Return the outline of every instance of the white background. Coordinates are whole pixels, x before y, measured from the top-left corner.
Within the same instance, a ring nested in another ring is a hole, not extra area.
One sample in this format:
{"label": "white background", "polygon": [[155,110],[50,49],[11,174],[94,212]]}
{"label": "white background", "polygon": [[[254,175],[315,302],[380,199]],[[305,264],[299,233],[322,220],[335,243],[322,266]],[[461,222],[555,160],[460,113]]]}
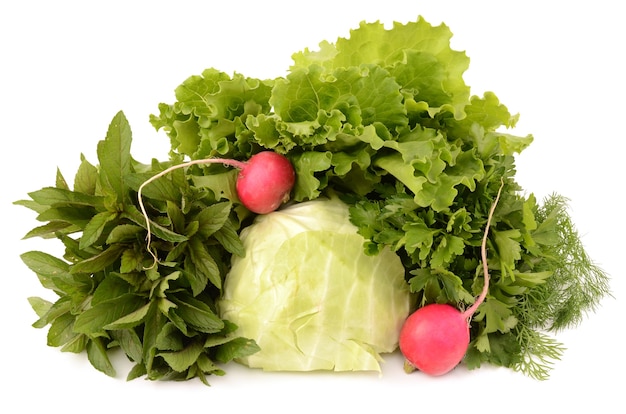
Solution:
{"label": "white background", "polygon": [[[2,245],[0,352],[3,382],[0,412],[131,412],[141,410],[156,412],[238,412],[254,408],[285,412],[406,410],[448,412],[483,410],[487,412],[565,412],[570,409],[614,412],[624,401],[623,309],[625,290],[622,264],[625,231],[623,201],[625,139],[624,24],[619,1],[338,1],[145,1],[23,1],[0,3],[0,102]],[[133,155],[142,161],[167,157],[170,141],[147,122],[159,102],[173,103],[173,89],[187,77],[209,67],[259,78],[284,77],[294,52],[345,36],[363,20],[407,23],[420,15],[433,24],[446,23],[453,31],[452,47],[467,52],[472,61],[465,78],[475,95],[491,89],[521,119],[514,133],[535,135],[535,141],[518,159],[518,182],[540,198],[557,191],[571,199],[571,213],[590,255],[612,276],[613,295],[578,328],[557,334],[568,349],[546,382],[535,381],[506,369],[483,368],[469,372],[461,368],[441,378],[403,374],[399,357],[389,357],[381,376],[374,374],[269,374],[229,365],[226,377],[211,377],[210,389],[197,381],[174,383],[123,380],[129,367],[116,360],[119,378],[112,379],[92,369],[84,355],[67,354],[46,346],[46,331],[30,327],[36,318],[27,301],[27,296],[51,297],[19,259],[19,253],[34,249],[55,253],[56,242],[20,239],[36,223],[32,211],[10,204],[30,191],[53,184],[57,166],[71,181],[82,153],[95,163],[95,148],[117,110],[125,111],[134,133]]]}

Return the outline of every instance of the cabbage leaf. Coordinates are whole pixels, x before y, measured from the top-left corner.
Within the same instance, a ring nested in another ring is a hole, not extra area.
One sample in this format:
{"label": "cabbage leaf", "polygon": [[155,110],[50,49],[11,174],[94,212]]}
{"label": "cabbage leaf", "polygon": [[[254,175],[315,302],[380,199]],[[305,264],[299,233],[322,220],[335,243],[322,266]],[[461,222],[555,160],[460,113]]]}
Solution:
{"label": "cabbage leaf", "polygon": [[405,271],[399,257],[387,248],[374,256],[366,255],[363,250],[364,238],[357,233],[357,227],[350,223],[347,205],[337,199],[320,199],[297,204],[264,216],[258,216],[254,223],[243,230],[241,236],[246,252],[246,257],[234,257],[224,288],[224,294],[218,304],[221,317],[238,325],[237,335],[252,339],[259,345],[260,351],[239,359],[245,365],[266,370],[299,371],[324,370],[346,371],[359,370],[380,370],[381,353],[393,352],[397,347],[399,330],[409,312],[411,298],[405,278]]}

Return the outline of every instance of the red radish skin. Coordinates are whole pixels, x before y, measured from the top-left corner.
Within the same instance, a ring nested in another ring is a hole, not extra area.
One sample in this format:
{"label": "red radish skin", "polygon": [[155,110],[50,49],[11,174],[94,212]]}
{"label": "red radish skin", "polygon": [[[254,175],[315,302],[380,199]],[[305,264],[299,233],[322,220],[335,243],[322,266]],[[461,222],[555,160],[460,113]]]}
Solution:
{"label": "red radish skin", "polygon": [[447,304],[429,304],[419,309],[410,315],[405,322],[399,336],[400,350],[410,364],[421,371],[430,375],[437,376],[447,373],[460,363],[466,352],[470,341],[469,326],[468,322],[457,308]]}
{"label": "red radish skin", "polygon": [[470,341],[470,322],[475,311],[484,300],[488,291],[489,279],[486,252],[486,243],[492,216],[499,199],[503,185],[503,183],[490,210],[482,242],[481,250],[484,278],[484,284],[481,293],[470,308],[462,312],[449,304],[429,304],[417,310],[408,317],[401,329],[399,337],[399,347],[408,364],[424,373],[434,376],[439,376],[447,373],[456,367],[466,354]]}
{"label": "red radish skin", "polygon": [[275,210],[289,199],[290,193],[295,181],[295,172],[289,160],[282,155],[269,151],[254,154],[241,170],[237,179],[236,188],[238,196],[243,205],[251,211],[260,214],[266,214]]}
{"label": "red radish skin", "polygon": [[151,268],[158,264],[158,258],[151,248],[151,238],[150,221],[142,199],[142,192],[145,186],[176,169],[188,167],[194,165],[216,163],[238,168],[239,172],[236,183],[237,196],[242,204],[253,213],[260,214],[266,214],[272,212],[289,199],[290,193],[295,183],[296,176],[293,166],[286,157],[272,151],[263,151],[253,155],[248,161],[217,158],[199,159],[190,161],[172,166],[151,177],[140,185],[138,192],[138,201],[140,209],[145,219],[147,232],[147,247],[154,260]]}

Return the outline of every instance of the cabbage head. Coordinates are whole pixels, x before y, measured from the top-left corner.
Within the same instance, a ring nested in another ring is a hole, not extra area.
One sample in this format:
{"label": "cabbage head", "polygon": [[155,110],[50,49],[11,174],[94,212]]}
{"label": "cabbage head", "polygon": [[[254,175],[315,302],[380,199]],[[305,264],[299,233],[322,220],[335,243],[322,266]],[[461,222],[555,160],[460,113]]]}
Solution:
{"label": "cabbage head", "polygon": [[380,371],[381,353],[393,352],[397,348],[399,331],[410,310],[411,298],[405,278],[405,270],[399,256],[387,249],[374,256],[365,255],[363,247],[364,239],[349,220],[348,207],[337,198],[316,200],[295,204],[278,211],[257,217],[254,222],[240,233],[246,252],[245,257],[234,257],[231,269],[225,280],[223,294],[218,304],[221,317],[238,325],[237,335],[256,340],[261,350],[237,361],[251,367],[271,371],[302,371],[321,370],[352,371],[361,370]]}

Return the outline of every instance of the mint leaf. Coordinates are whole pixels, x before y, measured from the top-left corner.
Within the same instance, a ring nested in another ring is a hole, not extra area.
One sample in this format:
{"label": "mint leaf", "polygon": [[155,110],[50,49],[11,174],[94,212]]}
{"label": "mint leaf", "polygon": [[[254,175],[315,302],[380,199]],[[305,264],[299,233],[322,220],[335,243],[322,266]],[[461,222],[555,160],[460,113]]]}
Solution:
{"label": "mint leaf", "polygon": [[56,318],[60,317],[69,312],[70,312],[73,306],[72,299],[69,295],[62,297],[51,305],[43,314],[39,315],[39,319],[32,324],[32,326],[39,329],[44,327],[53,322]]}
{"label": "mint leaf", "polygon": [[260,347],[252,340],[239,337],[240,338],[235,338],[219,346],[216,352],[216,360],[222,363],[226,363],[236,359],[246,357],[259,351]]}
{"label": "mint leaf", "polygon": [[137,240],[138,235],[142,233],[143,229],[142,227],[134,224],[119,224],[110,231],[105,242],[107,244],[112,244]]}
{"label": "mint leaf", "polygon": [[111,331],[112,338],[115,340],[116,344],[120,346],[124,352],[130,359],[132,361],[139,363],[143,360],[142,349],[142,343],[140,338],[136,331],[132,329],[121,329]]}
{"label": "mint leaf", "polygon": [[214,233],[213,236],[223,247],[226,251],[232,254],[243,257],[245,254],[245,250],[242,242],[237,231],[237,227],[233,220],[229,219],[230,220],[225,221],[221,228]]}
{"label": "mint leaf", "polygon": [[181,293],[174,296],[170,296],[171,301],[178,306],[171,311],[184,320],[193,328],[200,332],[209,333],[219,332],[224,327],[224,323],[205,302],[197,299],[188,294]]}
{"label": "mint leaf", "polygon": [[72,225],[71,223],[63,221],[50,221],[44,225],[36,227],[32,229],[24,235],[23,239],[26,239],[35,237],[50,238],[55,237],[55,234],[63,232],[64,233],[72,233],[80,230],[79,226]]}
{"label": "mint leaf", "polygon": [[80,333],[91,335],[97,335],[104,334],[107,325],[112,324],[121,318],[133,313],[142,307],[145,303],[144,299],[134,294],[129,293],[120,296],[117,298],[101,302],[78,315],[74,327],[74,331]]}
{"label": "mint leaf", "polygon": [[94,338],[89,340],[86,347],[87,353],[88,358],[93,367],[107,375],[112,377],[116,377],[116,372],[108,356],[107,351],[101,339],[102,338]]}
{"label": "mint leaf", "polygon": [[81,162],[74,178],[74,191],[81,194],[94,195],[96,194],[97,183],[98,179],[98,171],[97,167],[93,165],[81,154]]}
{"label": "mint leaf", "polygon": [[127,189],[124,181],[124,177],[132,172],[130,151],[131,141],[131,131],[130,126],[123,112],[118,112],[109,125],[106,138],[98,143],[97,152],[100,165],[100,177],[102,188],[109,194],[115,197],[118,203],[124,203],[128,201]]}
{"label": "mint leaf", "polygon": [[[150,227],[153,234],[157,237],[165,241],[172,242],[182,242],[188,240],[187,236],[175,232],[151,220]],[[133,206],[127,206],[122,214],[123,217],[129,219],[134,223],[145,229],[146,225],[144,217],[137,207]]]}
{"label": "mint leaf", "polygon": [[74,331],[75,316],[69,313],[64,313],[53,320],[47,334],[47,343],[49,346],[58,347],[63,346],[68,343],[73,341],[79,334]]}
{"label": "mint leaf", "polygon": [[193,341],[188,346],[181,350],[172,352],[162,352],[157,355],[165,360],[172,369],[179,372],[183,372],[194,364],[204,349],[203,344],[197,341]]}
{"label": "mint leaf", "polygon": [[40,318],[44,316],[50,310],[53,305],[53,303],[41,298],[37,297],[29,297],[28,299],[29,303],[35,312]]}
{"label": "mint leaf", "polygon": [[31,251],[22,254],[20,257],[29,269],[36,273],[39,278],[40,283],[46,288],[62,292],[66,292],[69,286],[73,285],[74,282],[69,270],[69,265],[68,263],[49,254],[37,251]]}
{"label": "mint leaf", "polygon": [[147,315],[151,305],[152,304],[148,303],[147,304],[136,310],[123,316],[116,320],[104,326],[105,330],[127,330],[136,326],[142,323]]}
{"label": "mint leaf", "polygon": [[173,351],[177,351],[182,350],[184,346],[183,335],[181,335],[176,326],[172,323],[167,323],[160,332],[156,340],[156,346],[161,350]]}
{"label": "mint leaf", "polygon": [[105,211],[97,214],[91,218],[84,228],[82,237],[80,238],[79,247],[80,249],[84,249],[93,245],[102,235],[107,225],[118,217],[117,213]]}
{"label": "mint leaf", "polygon": [[79,207],[86,207],[84,206],[99,208],[103,208],[103,199],[102,197],[55,187],[46,187],[39,190],[28,193],[32,200],[41,205],[50,206]]}
{"label": "mint leaf", "polygon": [[[143,196],[152,199],[166,201],[177,201],[181,199],[181,194],[179,190],[169,177],[163,177],[151,182],[142,189]],[[124,178],[126,185],[136,191],[138,190],[142,183],[146,181],[154,175],[153,173],[134,173],[125,175]]]}
{"label": "mint leaf", "polygon": [[211,236],[224,226],[228,219],[232,208],[232,203],[226,202],[222,202],[213,204],[202,210],[193,219],[199,223],[198,232],[202,237],[207,238]]}
{"label": "mint leaf", "polygon": [[222,289],[222,283],[220,271],[215,260],[200,239],[195,237],[189,240],[188,246],[190,258],[193,263],[194,271],[185,272],[185,276],[190,283],[193,295],[196,296],[205,289],[209,280],[218,289]]}
{"label": "mint leaf", "polygon": [[71,274],[84,273],[90,274],[102,271],[117,260],[124,250],[123,246],[117,245],[113,245],[100,252],[88,258],[75,263],[71,266],[70,270]]}

